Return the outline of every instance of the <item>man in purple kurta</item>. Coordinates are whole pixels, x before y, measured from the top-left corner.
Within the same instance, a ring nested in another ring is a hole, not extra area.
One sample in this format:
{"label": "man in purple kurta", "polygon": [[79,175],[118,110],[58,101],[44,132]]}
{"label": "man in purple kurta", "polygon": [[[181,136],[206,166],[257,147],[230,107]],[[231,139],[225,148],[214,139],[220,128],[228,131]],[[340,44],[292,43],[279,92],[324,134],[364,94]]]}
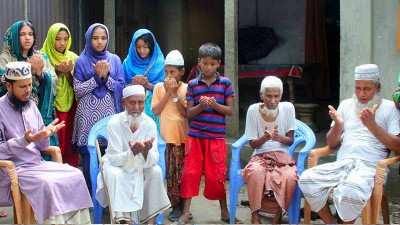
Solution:
{"label": "man in purple kurta", "polygon": [[[21,192],[27,197],[33,209],[37,223],[90,223],[90,217],[88,208],[92,206],[92,202],[83,176],[81,171],[66,164],[44,161],[41,156],[41,151],[46,150],[49,146],[49,137],[64,126],[64,122],[58,123],[58,119],[54,120],[51,124],[45,127],[40,113],[35,104],[29,97],[32,90],[32,78],[30,64],[25,62],[13,62],[6,65],[6,84],[8,93],[0,98],[0,159],[4,159],[13,161],[18,175]],[[10,199],[4,199],[10,196],[10,182],[6,171],[0,169],[0,202],[10,202]]]}

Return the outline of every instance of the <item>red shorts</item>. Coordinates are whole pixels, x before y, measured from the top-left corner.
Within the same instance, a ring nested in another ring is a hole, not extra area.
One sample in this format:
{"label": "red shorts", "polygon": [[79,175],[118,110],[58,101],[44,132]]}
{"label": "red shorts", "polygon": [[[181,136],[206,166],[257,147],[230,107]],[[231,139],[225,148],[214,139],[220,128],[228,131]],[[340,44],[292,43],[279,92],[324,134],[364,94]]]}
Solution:
{"label": "red shorts", "polygon": [[226,198],[225,182],[227,170],[226,161],[227,153],[226,148],[225,139],[213,139],[199,138],[188,136],[185,146],[185,156],[183,172],[180,195],[183,198],[191,198],[199,195],[199,190],[201,178],[204,169],[205,180],[204,197],[210,200],[218,200]]}

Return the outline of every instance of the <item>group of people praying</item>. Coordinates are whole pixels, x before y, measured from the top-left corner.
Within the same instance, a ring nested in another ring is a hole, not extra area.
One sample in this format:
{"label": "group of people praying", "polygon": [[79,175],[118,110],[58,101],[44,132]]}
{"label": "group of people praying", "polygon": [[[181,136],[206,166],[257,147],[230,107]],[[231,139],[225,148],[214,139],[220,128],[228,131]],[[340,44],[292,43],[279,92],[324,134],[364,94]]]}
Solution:
{"label": "group of people praying", "polygon": [[[85,35],[86,44],[79,56],[71,51],[72,37],[68,27],[61,23],[53,24],[49,29],[41,50],[35,50],[37,37],[34,26],[29,21],[17,21],[5,32],[3,49],[0,58],[0,143],[0,160],[11,160],[15,165],[21,191],[28,199],[38,223],[91,224],[89,208],[93,207],[92,194],[104,208],[110,203],[112,220],[118,223],[155,223],[156,216],[172,207],[167,219],[178,224],[186,224],[194,220],[190,208],[192,198],[199,195],[202,175],[205,179],[203,195],[210,200],[218,200],[220,205],[220,221],[229,223],[226,189],[227,171],[226,118],[234,113],[234,88],[229,78],[220,75],[217,71],[221,63],[222,52],[220,47],[212,42],[200,46],[198,53],[199,76],[185,83],[181,80],[185,73],[184,59],[179,50],[172,50],[164,57],[153,33],[146,29],[139,29],[133,34],[127,57],[123,61],[115,54],[108,51],[109,31],[105,25],[96,22],[88,28]],[[260,212],[275,213],[272,223],[279,224],[288,210],[294,192],[298,184],[312,208],[325,223],[353,223],[361,213],[372,193],[377,160],[387,158],[391,152],[400,153],[400,115],[397,88],[391,101],[380,97],[381,86],[378,65],[365,63],[354,68],[354,96],[341,102],[337,109],[329,105],[329,115],[332,120],[331,127],[326,136],[328,147],[338,149],[336,161],[311,168],[298,175],[295,161],[288,151],[295,139],[296,121],[295,107],[291,102],[282,102],[283,84],[277,76],[267,76],[262,80],[259,93],[261,101],[250,105],[246,114],[245,136],[254,152],[241,173],[248,186],[248,195],[252,224],[261,223]],[[107,126],[108,140],[99,138],[104,176],[98,175],[96,193],[91,193],[90,164],[88,136],[93,124],[112,114]],[[11,205],[10,183],[7,172],[3,167],[0,171],[0,205]],[[60,146],[63,163],[53,162],[41,155],[51,146]],[[158,155],[158,132],[166,143],[165,156]],[[159,157],[166,157],[166,188],[158,161]],[[336,216],[331,213],[327,200],[332,190]],[[241,219],[235,218],[235,223],[242,223]]]}

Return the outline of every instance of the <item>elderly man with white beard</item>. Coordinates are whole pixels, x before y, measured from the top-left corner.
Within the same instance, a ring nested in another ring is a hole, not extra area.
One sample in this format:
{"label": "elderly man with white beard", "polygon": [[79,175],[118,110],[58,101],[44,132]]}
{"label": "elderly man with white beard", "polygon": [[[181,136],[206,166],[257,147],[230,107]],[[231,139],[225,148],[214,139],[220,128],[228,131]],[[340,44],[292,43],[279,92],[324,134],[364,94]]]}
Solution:
{"label": "elderly man with white beard", "polygon": [[[123,89],[123,96],[122,101],[125,111],[115,115],[111,118],[108,124],[108,133],[109,137],[106,152],[102,159],[104,173],[112,210],[112,216],[115,221],[119,223],[145,223],[154,224],[157,215],[170,207],[170,203],[165,189],[163,184],[161,168],[157,164],[159,156],[157,148],[157,130],[155,122],[143,112],[145,101],[145,91],[142,85],[131,85]],[[104,185],[100,173],[97,179],[98,183],[98,187],[96,193],[96,198],[103,207],[107,206],[104,189]]]}
{"label": "elderly man with white beard", "polygon": [[[327,133],[327,142],[330,148],[338,148],[337,158],[335,162],[319,165],[303,172],[299,180],[299,185],[306,199],[310,204],[313,211],[317,212],[325,223],[353,223],[361,213],[371,195],[374,185],[374,178],[377,161],[388,157],[391,151],[400,154],[400,114],[391,100],[382,99],[379,95],[381,87],[379,80],[380,76],[378,68],[375,64],[366,64],[355,67],[355,86],[353,98],[347,99],[341,102],[337,111],[329,105],[329,114],[332,119],[331,129]],[[333,188],[333,201],[339,218],[337,222],[328,207],[327,198]]]}
{"label": "elderly man with white beard", "polygon": [[283,84],[281,80],[274,76],[267,76],[262,80],[260,91],[261,103],[256,103],[250,106],[247,112],[246,121],[245,136],[254,151],[250,161],[242,171],[242,175],[248,186],[248,196],[252,218],[251,221],[254,224],[260,224],[259,211],[269,212],[276,215],[272,223],[278,225],[281,221],[282,215],[286,213],[290,204],[293,194],[296,188],[298,177],[296,165],[288,150],[294,139],[294,130],[296,130],[295,110],[293,104],[289,102],[280,102],[283,91]]}

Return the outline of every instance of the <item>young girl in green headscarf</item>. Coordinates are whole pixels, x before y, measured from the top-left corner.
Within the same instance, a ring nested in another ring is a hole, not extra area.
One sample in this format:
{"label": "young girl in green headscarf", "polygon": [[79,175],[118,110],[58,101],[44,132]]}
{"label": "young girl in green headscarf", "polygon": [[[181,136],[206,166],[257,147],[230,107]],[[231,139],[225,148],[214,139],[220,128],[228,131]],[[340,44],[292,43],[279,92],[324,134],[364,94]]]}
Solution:
{"label": "young girl in green headscarf", "polygon": [[78,56],[73,52],[69,50],[71,46],[72,40],[71,34],[67,26],[61,23],[54,23],[49,29],[41,51],[48,56],[52,65],[55,69],[58,79],[57,94],[54,103],[56,113],[56,117],[65,122],[65,127],[58,132],[58,138],[59,146],[61,150],[63,158],[63,162],[73,166],[78,167],[79,154],[73,151],[72,146],[72,138],[74,118],[75,116],[77,104],[73,88],[73,71],[75,62]]}

